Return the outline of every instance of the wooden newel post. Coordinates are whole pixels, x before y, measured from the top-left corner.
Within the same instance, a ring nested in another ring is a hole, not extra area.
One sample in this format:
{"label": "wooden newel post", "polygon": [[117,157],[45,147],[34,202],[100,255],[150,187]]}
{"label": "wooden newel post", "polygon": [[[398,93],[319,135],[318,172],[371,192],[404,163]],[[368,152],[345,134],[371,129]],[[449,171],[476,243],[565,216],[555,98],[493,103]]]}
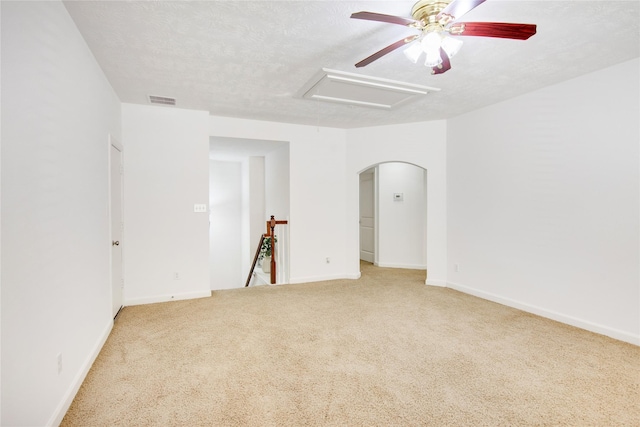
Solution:
{"label": "wooden newel post", "polygon": [[279,224],[288,224],[288,221],[284,220],[276,220],[273,214],[267,222],[266,220],[266,234],[263,234],[264,238],[271,238],[271,257],[270,264],[271,268],[270,275],[270,283],[275,285],[276,281],[276,264],[275,253],[276,249],[275,240],[275,226]]}
{"label": "wooden newel post", "polygon": [[270,263],[271,261],[270,281],[271,285],[276,283],[276,270],[275,247],[275,234],[274,230],[277,222],[272,214],[270,221],[268,223],[270,228],[269,233],[271,237],[271,258]]}
{"label": "wooden newel post", "polygon": [[271,266],[270,277],[270,284],[276,284],[276,271],[275,248],[275,226],[279,224],[288,224],[288,221],[284,220],[276,220],[272,214],[270,220],[266,221],[266,233],[261,235],[260,241],[257,248],[245,285],[245,287],[248,287],[254,274],[254,270],[262,252],[263,244],[265,244],[265,239],[270,238],[271,253],[270,266]]}

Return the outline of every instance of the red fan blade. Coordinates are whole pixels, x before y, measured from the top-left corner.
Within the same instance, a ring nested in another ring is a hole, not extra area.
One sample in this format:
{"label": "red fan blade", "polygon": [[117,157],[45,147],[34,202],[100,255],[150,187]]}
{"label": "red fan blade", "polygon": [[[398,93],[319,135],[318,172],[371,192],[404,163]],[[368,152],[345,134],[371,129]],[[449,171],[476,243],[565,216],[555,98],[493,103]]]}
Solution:
{"label": "red fan blade", "polygon": [[354,65],[358,68],[363,67],[367,65],[385,55],[413,41],[420,36],[416,35],[414,36],[408,37],[400,40],[388,46],[373,54],[361,61]]}
{"label": "red fan blade", "polygon": [[449,27],[450,35],[471,36],[475,36],[512,39],[525,40],[536,34],[536,25],[532,24],[499,23],[483,22],[465,22],[463,23],[455,23]]}
{"label": "red fan blade", "polygon": [[407,26],[415,25],[419,23],[412,19],[389,15],[370,12],[362,11],[363,12],[352,13],[351,18],[355,19],[359,19],[389,23]]}
{"label": "red fan blade", "polygon": [[432,74],[436,75],[441,74],[447,71],[451,68],[450,60],[447,54],[444,50],[445,49],[440,48],[440,54],[442,61],[442,63],[437,66],[433,67],[432,68]]}
{"label": "red fan blade", "polygon": [[454,0],[450,3],[437,15],[436,20],[438,21],[443,18],[444,15],[448,15],[454,20],[458,19],[473,9],[481,4],[487,0]]}

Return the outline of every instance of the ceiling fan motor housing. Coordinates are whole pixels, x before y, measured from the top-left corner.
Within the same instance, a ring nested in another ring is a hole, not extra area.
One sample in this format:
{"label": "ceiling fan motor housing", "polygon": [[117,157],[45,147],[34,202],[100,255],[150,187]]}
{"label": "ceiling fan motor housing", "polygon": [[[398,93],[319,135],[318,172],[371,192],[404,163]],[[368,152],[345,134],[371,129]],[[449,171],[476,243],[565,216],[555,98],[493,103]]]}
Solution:
{"label": "ceiling fan motor housing", "polygon": [[414,4],[411,11],[411,15],[415,20],[420,22],[423,27],[438,25],[443,26],[453,18],[447,15],[443,15],[440,20],[436,20],[438,15],[452,0],[420,0]]}

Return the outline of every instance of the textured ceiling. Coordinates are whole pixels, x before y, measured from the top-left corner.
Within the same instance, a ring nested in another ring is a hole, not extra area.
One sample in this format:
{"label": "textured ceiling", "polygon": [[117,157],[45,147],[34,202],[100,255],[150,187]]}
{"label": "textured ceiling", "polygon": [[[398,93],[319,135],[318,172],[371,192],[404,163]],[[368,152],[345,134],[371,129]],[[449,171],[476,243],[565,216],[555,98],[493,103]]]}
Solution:
{"label": "textured ceiling", "polygon": [[[205,110],[214,115],[303,124],[348,128],[448,118],[528,92],[640,56],[640,1],[559,1],[489,0],[464,16],[460,21],[488,21],[538,24],[537,34],[526,41],[465,37],[461,51],[452,59],[452,70],[434,77],[424,65],[409,63],[400,49],[363,68],[355,69],[355,63],[387,45],[416,32],[403,26],[349,19],[351,12],[368,11],[409,17],[412,1],[259,1],[67,1],[66,7],[122,102],[146,104],[148,95],[175,96],[179,108]],[[440,88],[440,92],[430,94],[393,111],[385,111],[299,99],[293,96],[322,67]]]}

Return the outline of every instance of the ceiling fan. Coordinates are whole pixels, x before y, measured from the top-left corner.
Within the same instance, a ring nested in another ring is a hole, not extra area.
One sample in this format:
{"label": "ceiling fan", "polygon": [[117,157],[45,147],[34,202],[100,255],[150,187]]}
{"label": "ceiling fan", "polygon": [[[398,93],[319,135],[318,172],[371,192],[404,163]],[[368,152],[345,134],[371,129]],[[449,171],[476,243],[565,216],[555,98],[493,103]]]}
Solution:
{"label": "ceiling fan", "polygon": [[413,6],[411,12],[412,18],[408,18],[365,11],[353,13],[350,18],[383,22],[405,26],[419,30],[419,34],[413,35],[402,39],[386,47],[355,64],[356,68],[363,67],[391,52],[405,45],[410,45],[403,53],[416,64],[422,53],[426,53],[425,66],[432,68],[432,74],[442,74],[451,68],[450,59],[461,47],[462,41],[452,36],[475,36],[525,40],[536,33],[536,25],[528,24],[484,22],[457,22],[455,21],[487,0],[419,0]]}

